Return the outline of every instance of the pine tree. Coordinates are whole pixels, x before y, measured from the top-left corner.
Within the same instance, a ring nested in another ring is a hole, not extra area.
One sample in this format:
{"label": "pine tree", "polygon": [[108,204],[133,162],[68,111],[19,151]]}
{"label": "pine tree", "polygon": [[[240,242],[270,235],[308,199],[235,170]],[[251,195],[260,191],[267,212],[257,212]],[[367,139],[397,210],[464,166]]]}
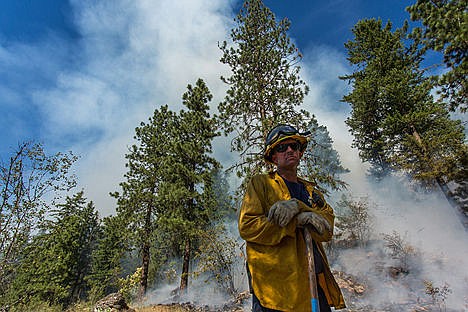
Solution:
{"label": "pine tree", "polygon": [[133,145],[126,157],[128,171],[125,175],[126,181],[121,183],[122,193],[115,192],[110,195],[117,198],[117,213],[120,219],[125,221],[124,230],[128,238],[129,248],[134,248],[141,257],[142,276],[141,277],[139,295],[143,296],[147,289],[150,258],[150,252],[157,215],[163,209],[159,207],[158,198],[159,187],[163,176],[160,171],[164,168],[173,165],[168,158],[169,148],[172,140],[171,133],[176,115],[166,105],[155,111],[147,124],[143,122],[135,130],[135,139],[139,143]]}
{"label": "pine tree", "polygon": [[237,27],[231,30],[232,47],[225,42],[220,47],[223,53],[221,62],[228,65],[233,73],[228,77],[221,77],[222,81],[229,86],[225,100],[219,104],[219,119],[226,134],[233,133],[233,139],[231,143],[231,150],[239,152],[241,159],[234,167],[239,177],[245,177],[259,172],[264,168],[262,154],[265,140],[269,130],[280,123],[288,123],[296,126],[300,129],[304,129],[309,117],[309,113],[303,110],[296,110],[308,92],[308,87],[299,76],[300,68],[298,64],[302,56],[288,36],[287,32],[291,23],[286,19],[277,23],[274,14],[265,6],[261,0],[246,0],[240,13],[235,20]]}
{"label": "pine tree", "polygon": [[183,96],[183,104],[187,109],[181,111],[171,134],[172,143],[168,148],[171,165],[164,168],[163,173],[163,181],[159,193],[160,203],[169,210],[161,213],[162,217],[158,223],[163,226],[168,228],[169,233],[177,236],[183,261],[180,290],[185,291],[188,285],[189,269],[189,264],[196,246],[197,237],[218,217],[215,195],[213,191],[213,171],[219,167],[219,163],[211,156],[212,150],[211,142],[217,136],[215,120],[210,117],[208,104],[212,96],[202,79],[198,79],[195,86],[188,85],[187,91]]}
{"label": "pine tree", "polygon": [[308,130],[312,133],[311,137],[312,137],[303,156],[303,160],[300,169],[303,176],[317,183],[324,193],[327,193],[332,190],[338,190],[346,188],[347,183],[340,179],[340,175],[350,172],[349,170],[343,167],[340,160],[338,152],[333,147],[333,142],[326,127],[318,124],[318,122],[313,115],[313,117],[308,124]]}
{"label": "pine tree", "polygon": [[468,108],[468,26],[468,13],[467,8],[468,4],[466,0],[445,0],[439,1],[421,0],[417,0],[415,4],[408,7],[407,10],[411,15],[412,21],[420,21],[423,26],[414,29],[413,34],[416,38],[423,39],[424,50],[429,49],[443,53],[443,62],[448,70],[439,76],[435,86],[440,87],[438,91],[441,95],[441,100],[447,100],[449,108],[453,110],[459,108],[464,113]]}
{"label": "pine tree", "polygon": [[74,176],[69,173],[70,169],[77,158],[71,153],[57,153],[51,156],[47,155],[42,144],[30,142],[21,143],[7,162],[1,161],[0,170],[0,189],[1,195],[0,218],[0,298],[7,291],[15,274],[19,257],[24,256],[23,250],[27,245],[32,234],[38,231],[38,225],[44,218],[45,213],[50,209],[50,205],[59,199],[62,194],[68,191],[76,185]]}
{"label": "pine tree", "polygon": [[354,136],[353,145],[359,149],[361,160],[370,162],[380,173],[387,172],[389,168],[393,170],[401,170],[426,187],[440,186],[449,200],[452,196],[447,187],[447,183],[458,180],[466,180],[467,150],[463,126],[459,120],[451,120],[446,108],[432,99],[430,79],[425,77],[420,69],[420,53],[414,45],[404,46],[407,39],[407,24],[393,32],[390,21],[383,28],[380,20],[360,20],[353,29],[355,38],[346,43],[350,63],[356,66],[355,72],[341,78],[349,81],[353,87],[352,92],[343,97],[343,101],[350,103],[353,112],[346,122]]}
{"label": "pine tree", "polygon": [[39,234],[35,236],[31,242],[25,249],[23,255],[24,257],[20,263],[18,273],[12,285],[10,292],[10,298],[17,299],[23,299],[23,303],[32,300],[38,300],[52,304],[59,304],[65,308],[70,304],[86,297],[89,288],[85,278],[91,271],[91,251],[96,241],[99,225],[99,218],[92,202],[87,203],[82,191],[71,198],[67,196],[66,203],[58,205],[51,218],[45,221]]}
{"label": "pine tree", "polygon": [[211,141],[217,134],[215,130],[216,124],[210,116],[208,102],[213,98],[203,80],[199,79],[194,87],[188,84],[188,90],[183,96],[183,103],[188,109],[177,114],[169,110],[167,105],[155,111],[147,124],[143,123],[136,130],[135,138],[140,144],[132,146],[130,153],[126,155],[128,171],[125,175],[128,181],[121,183],[123,192],[111,194],[118,199],[118,213],[127,223],[127,232],[130,233],[131,245],[135,247],[142,258],[142,272],[140,294],[144,294],[148,286],[151,253],[172,248],[173,254],[183,258],[181,289],[186,289],[188,282],[188,266],[197,232],[211,222],[215,208],[212,187],[212,171],[220,165],[209,155],[212,151]]}
{"label": "pine tree", "polygon": [[98,235],[95,246],[92,253],[91,272],[87,275],[86,280],[90,288],[90,294],[89,299],[93,302],[109,294],[119,290],[118,280],[121,276],[123,272],[121,261],[125,254],[126,250],[126,246],[125,231],[123,231],[123,221],[117,216],[110,216],[103,219]]}

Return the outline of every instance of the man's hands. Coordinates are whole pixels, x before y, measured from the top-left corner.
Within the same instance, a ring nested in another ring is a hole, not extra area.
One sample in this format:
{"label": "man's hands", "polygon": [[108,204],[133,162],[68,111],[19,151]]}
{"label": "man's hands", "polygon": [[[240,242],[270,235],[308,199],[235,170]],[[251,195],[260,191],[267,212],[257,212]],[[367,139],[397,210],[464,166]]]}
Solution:
{"label": "man's hands", "polygon": [[331,231],[331,227],[329,223],[325,218],[318,214],[314,212],[302,212],[297,215],[297,225],[300,226],[312,225],[317,231],[321,236],[325,231]]}
{"label": "man's hands", "polygon": [[296,199],[292,198],[293,199],[287,200],[278,201],[272,205],[269,211],[267,218],[270,222],[278,225],[284,227],[298,214],[300,210],[299,211],[298,203]]}
{"label": "man's hands", "polygon": [[[309,225],[313,226],[320,235],[327,231],[331,231],[331,226],[327,220],[322,216],[314,212],[307,211],[303,212],[300,211],[297,199],[293,198],[291,199],[278,201],[271,206],[267,218],[269,222],[284,227],[291,222],[291,221],[295,216],[297,219],[297,226],[302,227]],[[322,198],[317,194],[314,193],[314,204],[319,205],[319,204],[324,205]]]}

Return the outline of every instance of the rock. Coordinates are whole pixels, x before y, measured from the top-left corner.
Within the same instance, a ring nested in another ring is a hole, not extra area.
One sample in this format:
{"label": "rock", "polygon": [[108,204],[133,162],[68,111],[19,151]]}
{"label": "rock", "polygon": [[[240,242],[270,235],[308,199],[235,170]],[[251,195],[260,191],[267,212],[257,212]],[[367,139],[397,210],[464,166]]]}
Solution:
{"label": "rock", "polygon": [[122,311],[131,312],[135,312],[135,310],[129,307],[126,302],[125,299],[122,294],[118,293],[112,293],[98,301],[93,309],[93,312],[118,312]]}
{"label": "rock", "polygon": [[366,290],[366,288],[364,284],[357,281],[357,278],[353,276],[340,271],[332,271],[333,274],[339,286],[343,291],[347,291],[349,295],[353,296],[358,295],[356,296],[360,296],[364,294]]}

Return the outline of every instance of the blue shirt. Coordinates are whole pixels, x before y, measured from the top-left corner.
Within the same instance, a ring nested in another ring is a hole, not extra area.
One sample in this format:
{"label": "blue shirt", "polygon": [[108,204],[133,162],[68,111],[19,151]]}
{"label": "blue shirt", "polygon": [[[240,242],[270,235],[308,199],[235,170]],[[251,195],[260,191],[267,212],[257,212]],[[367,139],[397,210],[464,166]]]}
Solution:
{"label": "blue shirt", "polygon": [[[307,190],[304,184],[289,181],[283,178],[284,181],[290,193],[291,197],[299,200],[311,207],[310,195]],[[319,273],[323,272],[323,262],[321,257],[318,251],[315,241],[313,241],[314,260],[315,264],[315,273]]]}

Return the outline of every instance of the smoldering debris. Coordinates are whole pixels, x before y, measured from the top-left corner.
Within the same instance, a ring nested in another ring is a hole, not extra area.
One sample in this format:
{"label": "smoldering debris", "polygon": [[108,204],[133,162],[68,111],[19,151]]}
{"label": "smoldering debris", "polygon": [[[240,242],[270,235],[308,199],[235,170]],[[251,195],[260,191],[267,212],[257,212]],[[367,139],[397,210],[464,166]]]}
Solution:
{"label": "smoldering debris", "polygon": [[144,311],[176,311],[199,312],[240,312],[247,311],[245,308],[246,302],[250,297],[250,293],[247,291],[239,293],[234,299],[229,300],[225,303],[221,305],[214,305],[202,304],[194,302],[173,303],[159,304],[155,304],[148,307]]}

